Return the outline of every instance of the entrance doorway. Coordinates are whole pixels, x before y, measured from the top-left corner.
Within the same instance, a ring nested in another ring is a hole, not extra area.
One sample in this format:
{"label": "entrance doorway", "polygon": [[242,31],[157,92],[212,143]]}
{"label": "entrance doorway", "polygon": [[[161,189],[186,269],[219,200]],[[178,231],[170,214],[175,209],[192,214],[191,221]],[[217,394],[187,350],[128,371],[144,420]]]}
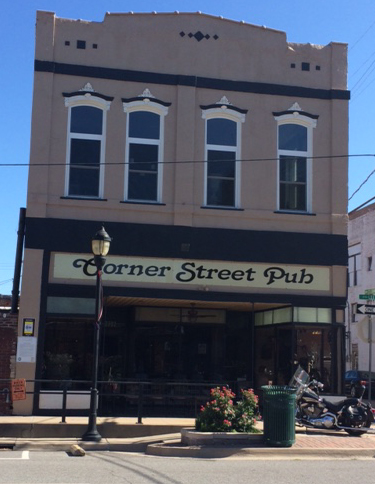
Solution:
{"label": "entrance doorway", "polygon": [[341,392],[340,365],[342,359],[340,342],[342,338],[342,326],[324,325],[326,326],[294,324],[295,325],[278,325],[256,328],[255,365],[255,380],[257,389],[270,383],[276,385],[287,385],[297,365],[301,365],[311,376],[324,384],[324,392],[331,393]]}

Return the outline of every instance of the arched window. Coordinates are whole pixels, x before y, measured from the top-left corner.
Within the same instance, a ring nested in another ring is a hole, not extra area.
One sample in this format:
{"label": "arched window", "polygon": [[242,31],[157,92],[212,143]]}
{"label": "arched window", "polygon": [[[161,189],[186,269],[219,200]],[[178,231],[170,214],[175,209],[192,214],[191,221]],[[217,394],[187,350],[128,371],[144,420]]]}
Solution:
{"label": "arched window", "polygon": [[142,203],[161,203],[162,193],[163,152],[164,148],[164,118],[167,114],[169,104],[155,99],[147,89],[141,96],[129,99],[123,99],[123,108],[127,115],[126,155],[125,184],[125,200]]}
{"label": "arched window", "polygon": [[278,125],[278,210],[282,211],[299,212],[311,212],[312,208],[312,163],[313,129],[316,125],[317,116],[302,112],[297,103],[287,111],[279,113],[273,113]]}
{"label": "arched window", "polygon": [[247,111],[232,106],[224,96],[220,102],[214,105],[206,106],[201,106],[202,110],[202,117],[206,120],[205,139],[205,182],[204,205],[208,207],[237,208],[240,203],[240,161],[241,155],[241,125],[245,120],[245,114]]}
{"label": "arched window", "polygon": [[69,108],[68,119],[67,154],[67,165],[65,187],[65,196],[88,198],[103,198],[104,174],[105,147],[106,113],[109,109],[112,98],[95,93],[88,83],[82,91],[69,94],[65,93],[65,105]]}

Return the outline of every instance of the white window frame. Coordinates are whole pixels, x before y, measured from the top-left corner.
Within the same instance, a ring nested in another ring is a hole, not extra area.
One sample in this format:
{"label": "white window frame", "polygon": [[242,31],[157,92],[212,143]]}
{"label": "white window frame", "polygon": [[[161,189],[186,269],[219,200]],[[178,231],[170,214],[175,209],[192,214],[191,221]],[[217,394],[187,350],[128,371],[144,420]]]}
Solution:
{"label": "white window frame", "polygon": [[349,277],[348,286],[351,287],[360,286],[362,277],[362,266],[361,249],[361,245],[362,244],[358,243],[353,245],[348,248],[348,273]]}
{"label": "white window frame", "polygon": [[[123,102],[123,109],[127,116],[126,125],[126,136],[125,159],[125,172],[124,195],[124,200],[127,201],[137,203],[162,203],[163,177],[164,144],[164,125],[165,117],[168,113],[168,107],[153,101],[146,97],[145,99],[128,102]],[[128,199],[129,163],[129,157],[130,145],[131,143],[155,145],[158,146],[158,157],[157,188],[157,198],[155,201],[134,199]],[[159,115],[160,119],[160,127],[159,140],[156,140],[144,138],[134,138],[129,137],[130,117],[130,113],[139,111],[150,112]]]}
{"label": "white window frame", "polygon": [[[202,110],[202,117],[205,121],[205,148],[204,179],[204,207],[229,209],[234,208],[239,208],[241,203],[241,195],[240,191],[241,183],[241,152],[242,124],[246,119],[245,114],[232,110],[228,111],[227,106]],[[208,166],[208,150],[215,150],[233,152],[235,153],[235,170],[234,191],[235,195],[234,206],[218,205],[208,205],[207,202]],[[215,145],[207,143],[207,122],[213,119],[224,119],[235,122],[237,126],[236,133],[236,145],[235,147],[224,145]]]}
{"label": "white window frame", "polygon": [[[273,117],[277,122],[277,194],[277,210],[280,211],[290,213],[312,213],[312,188],[313,176],[312,178],[313,166],[312,160],[313,152],[313,130],[317,124],[317,120],[305,115],[297,110],[296,110]],[[287,156],[295,158],[301,157],[306,159],[306,210],[298,210],[282,209],[280,206],[280,156]],[[285,150],[279,149],[279,126],[288,124],[300,125],[307,128],[307,151]]]}
{"label": "white window frame", "polygon": [[[65,97],[65,106],[69,108],[68,113],[67,129],[66,162],[65,185],[65,196],[70,197],[86,199],[102,199],[104,191],[104,172],[106,141],[107,112],[110,108],[111,102],[96,96],[94,92],[90,93],[86,93],[69,97]],[[70,163],[70,147],[72,139],[76,139],[99,140],[101,143],[99,173],[99,178],[98,197],[81,195],[69,195]],[[70,129],[71,123],[71,116],[72,108],[81,106],[90,106],[102,110],[103,114],[102,127],[102,133],[101,135],[81,133],[71,133]]]}

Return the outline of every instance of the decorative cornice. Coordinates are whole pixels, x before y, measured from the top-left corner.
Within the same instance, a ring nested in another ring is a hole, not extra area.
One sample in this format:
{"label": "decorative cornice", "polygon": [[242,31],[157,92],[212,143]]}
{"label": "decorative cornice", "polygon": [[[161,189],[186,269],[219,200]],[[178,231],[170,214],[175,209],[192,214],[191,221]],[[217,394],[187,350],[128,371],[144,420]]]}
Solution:
{"label": "decorative cornice", "polygon": [[137,102],[142,102],[146,104],[151,102],[154,103],[159,104],[165,107],[169,107],[172,103],[163,101],[156,98],[147,87],[143,92],[143,93],[135,97],[129,98],[122,98],[122,102],[126,104],[129,103]]}
{"label": "decorative cornice", "polygon": [[288,110],[279,112],[273,112],[273,117],[278,118],[281,116],[287,116],[285,115],[296,117],[294,118],[303,117],[307,117],[316,120],[319,118],[319,115],[313,115],[313,114],[302,111],[301,107],[300,106],[296,101]]}
{"label": "decorative cornice", "polygon": [[155,98],[155,97],[150,91],[147,87],[143,92],[143,93],[139,95],[139,97],[148,98]]}
{"label": "decorative cornice", "polygon": [[90,83],[86,83],[84,87],[80,89],[80,91],[93,92],[95,92],[91,84]]}
{"label": "decorative cornice", "polygon": [[94,97],[102,99],[109,102],[113,101],[114,97],[107,96],[103,94],[98,93],[93,89],[92,85],[88,82],[78,91],[77,91],[70,93],[62,93],[62,94],[65,98],[69,98],[77,96],[83,96],[87,99]]}
{"label": "decorative cornice", "polygon": [[249,111],[246,109],[242,109],[232,105],[226,96],[223,96],[219,101],[214,104],[206,105],[200,105],[200,107],[203,111],[211,109],[215,109],[220,108],[223,110],[232,110],[242,114],[245,114]]}
{"label": "decorative cornice", "polygon": [[295,102],[289,109],[289,111],[302,111],[301,107],[299,106],[298,102]]}

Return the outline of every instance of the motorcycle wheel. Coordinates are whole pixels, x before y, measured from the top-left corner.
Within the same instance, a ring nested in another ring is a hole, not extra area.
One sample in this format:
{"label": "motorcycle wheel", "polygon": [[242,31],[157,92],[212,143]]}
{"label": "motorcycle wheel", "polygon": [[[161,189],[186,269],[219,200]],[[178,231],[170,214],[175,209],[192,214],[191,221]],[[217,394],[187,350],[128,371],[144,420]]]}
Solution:
{"label": "motorcycle wheel", "polygon": [[[349,435],[356,436],[360,436],[368,432],[367,430],[363,430],[371,427],[372,417],[367,410],[362,407],[350,406],[352,407],[348,407],[347,411],[344,417],[344,427],[352,427],[344,429]],[[358,417],[362,417],[361,421]]]}

